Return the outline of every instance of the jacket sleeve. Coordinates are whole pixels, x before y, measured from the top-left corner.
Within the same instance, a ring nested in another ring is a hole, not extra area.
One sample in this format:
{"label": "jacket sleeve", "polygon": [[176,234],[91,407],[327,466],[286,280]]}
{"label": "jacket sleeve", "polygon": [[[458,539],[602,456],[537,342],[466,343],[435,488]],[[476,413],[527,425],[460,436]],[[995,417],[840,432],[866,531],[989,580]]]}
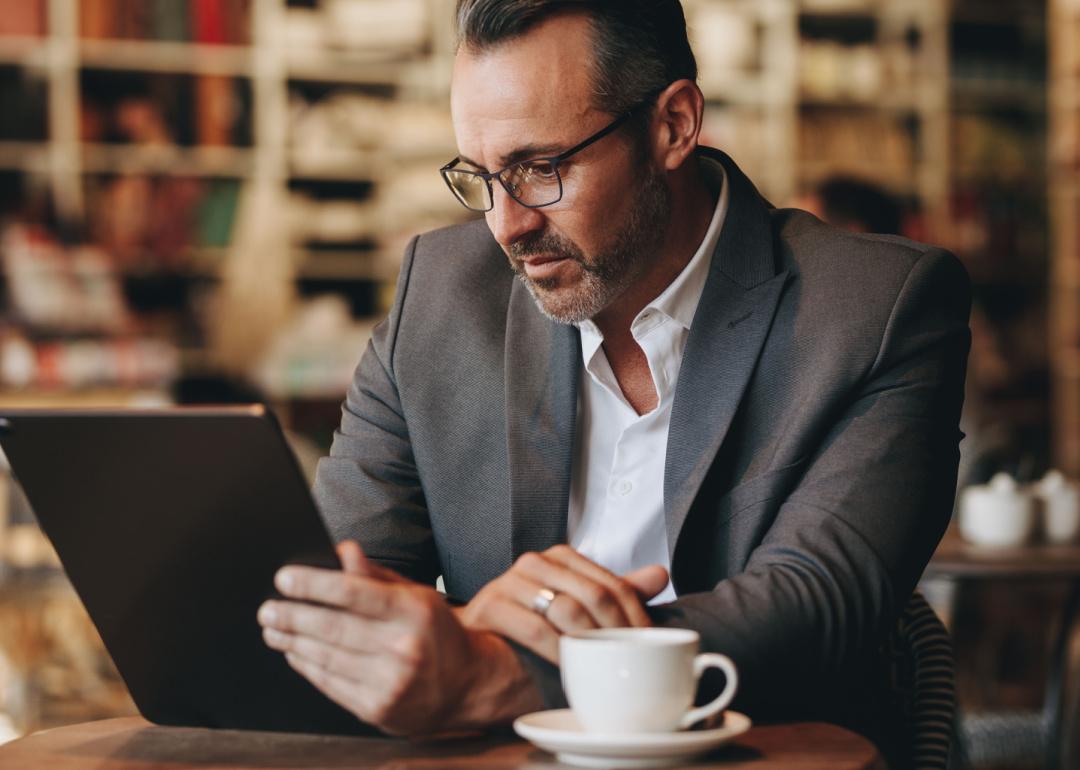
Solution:
{"label": "jacket sleeve", "polygon": [[697,629],[706,648],[731,656],[740,670],[740,702],[746,707],[782,708],[784,703],[835,679],[842,669],[872,658],[911,594],[948,523],[954,500],[961,434],[958,428],[969,344],[970,287],[964,269],[951,254],[930,249],[915,262],[897,296],[875,360],[828,429],[799,483],[781,504],[777,516],[742,573],[718,583],[711,591],[686,595],[653,611],[656,623]]}
{"label": "jacket sleeve", "polygon": [[313,494],[334,541],[357,540],[369,558],[416,581],[432,585],[440,571],[425,500],[410,443],[408,430],[399,398],[393,365],[396,340],[418,240],[414,238],[406,250],[393,307],[389,317],[377,326],[357,368],[343,405],[341,425],[335,432],[329,455],[319,462]]}

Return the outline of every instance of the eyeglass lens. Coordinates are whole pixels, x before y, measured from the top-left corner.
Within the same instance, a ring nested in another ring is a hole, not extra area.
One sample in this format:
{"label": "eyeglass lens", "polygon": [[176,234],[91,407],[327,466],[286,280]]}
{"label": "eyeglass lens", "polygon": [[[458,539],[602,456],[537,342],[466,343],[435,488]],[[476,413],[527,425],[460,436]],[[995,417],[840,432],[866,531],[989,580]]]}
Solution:
{"label": "eyeglass lens", "polygon": [[451,189],[460,202],[468,208],[477,211],[486,211],[491,209],[492,201],[490,188],[485,179],[474,174],[455,170],[447,170],[445,175]]}
{"label": "eyeglass lens", "polygon": [[[524,205],[534,207],[549,205],[559,201],[562,193],[559,173],[554,163],[540,160],[517,164],[506,169],[499,176],[500,181],[511,196]],[[489,186],[482,177],[472,173],[450,169],[445,174],[454,193],[463,204],[473,210],[486,211],[492,208],[493,203]]]}
{"label": "eyeglass lens", "polygon": [[541,206],[551,204],[559,200],[561,196],[559,172],[553,163],[546,161],[533,161],[514,166],[504,172],[501,178],[510,193],[520,202],[528,206]]}

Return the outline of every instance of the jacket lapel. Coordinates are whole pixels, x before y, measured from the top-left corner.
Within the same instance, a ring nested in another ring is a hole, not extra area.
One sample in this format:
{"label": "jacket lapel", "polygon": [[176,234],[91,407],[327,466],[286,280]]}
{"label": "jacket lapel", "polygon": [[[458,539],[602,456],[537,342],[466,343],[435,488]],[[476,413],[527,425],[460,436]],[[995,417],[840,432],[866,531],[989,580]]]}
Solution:
{"label": "jacket lapel", "polygon": [[672,408],[664,477],[664,495],[669,554],[673,559],[677,539],[690,508],[727,433],[764,344],[788,275],[786,271],[777,274],[770,221],[766,202],[728,156],[715,151],[705,151],[724,165],[730,189],[729,208],[704,290],[689,333]]}
{"label": "jacket lapel", "polygon": [[527,551],[541,551],[566,540],[572,457],[577,406],[577,385],[580,360],[580,342],[576,327],[554,323],[542,315],[525,287],[516,280],[509,301],[505,354],[506,376],[506,416],[509,471],[512,555],[514,559]]}

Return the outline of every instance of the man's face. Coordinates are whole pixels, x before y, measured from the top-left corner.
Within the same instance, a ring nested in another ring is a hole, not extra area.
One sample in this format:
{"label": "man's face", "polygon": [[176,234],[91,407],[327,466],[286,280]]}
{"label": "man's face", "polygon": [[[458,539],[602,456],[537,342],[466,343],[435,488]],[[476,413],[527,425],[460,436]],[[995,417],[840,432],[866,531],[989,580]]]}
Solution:
{"label": "man's face", "polygon": [[[670,211],[669,191],[663,175],[623,132],[615,132],[560,164],[564,193],[561,202],[539,209],[526,208],[510,197],[497,181],[493,181],[494,207],[486,216],[489,228],[543,312],[558,322],[571,323],[594,317],[641,277],[658,253]],[[525,35],[478,54],[463,49],[456,58],[452,94],[452,112],[460,155],[466,166],[494,172],[513,162],[561,153],[607,125],[614,117],[594,109],[589,72],[592,43],[589,22],[581,15],[561,15],[543,23]]]}

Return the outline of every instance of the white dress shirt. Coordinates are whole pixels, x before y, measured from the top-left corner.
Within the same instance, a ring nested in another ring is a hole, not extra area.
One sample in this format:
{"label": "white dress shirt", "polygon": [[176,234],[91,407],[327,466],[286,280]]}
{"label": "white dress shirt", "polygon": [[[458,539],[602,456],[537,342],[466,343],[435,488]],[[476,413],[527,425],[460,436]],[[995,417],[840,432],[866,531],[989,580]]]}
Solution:
{"label": "white dress shirt", "polygon": [[[728,184],[721,164],[703,158],[703,170],[718,182],[721,192],[705,238],[685,268],[666,289],[634,318],[630,331],[647,358],[659,404],[652,411],[640,416],[623,395],[602,347],[603,336],[592,320],[579,323],[584,372],[578,398],[578,414],[568,516],[568,536],[571,546],[591,560],[620,575],[650,564],[659,564],[670,570],[663,498],[663,481],[672,404],[688,333],[707,278],[728,206]],[[675,594],[671,581],[651,603],[673,602]]]}

